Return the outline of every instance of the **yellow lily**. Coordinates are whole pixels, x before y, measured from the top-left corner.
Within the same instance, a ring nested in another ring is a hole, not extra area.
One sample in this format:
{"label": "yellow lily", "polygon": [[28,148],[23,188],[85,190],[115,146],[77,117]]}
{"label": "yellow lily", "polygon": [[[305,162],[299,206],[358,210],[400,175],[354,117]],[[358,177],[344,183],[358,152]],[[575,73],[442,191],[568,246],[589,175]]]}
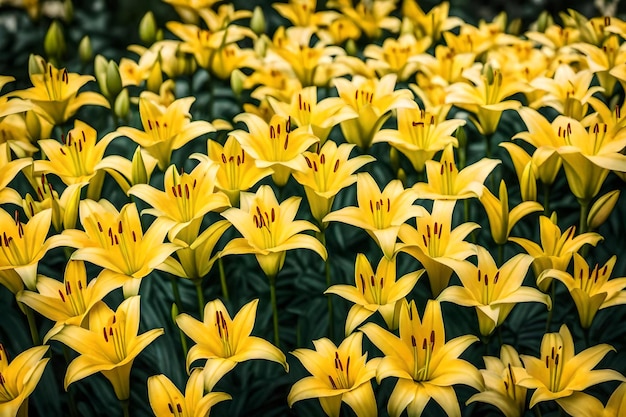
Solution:
{"label": "yellow lily", "polygon": [[20,205],[21,198],[20,194],[15,190],[7,186],[18,175],[21,170],[27,166],[32,164],[32,159],[28,157],[11,160],[11,151],[9,145],[6,143],[0,143],[0,165],[2,168],[0,171],[0,204],[11,203]]}
{"label": "yellow lily", "polygon": [[210,160],[217,164],[219,168],[215,176],[215,186],[229,197],[231,206],[237,206],[239,202],[240,191],[247,191],[264,178],[272,174],[273,171],[269,168],[259,168],[252,157],[243,150],[234,136],[229,135],[223,147],[219,142],[209,139],[207,155],[196,153],[191,155],[191,158],[195,158],[202,162]]}
{"label": "yellow lily", "polygon": [[348,313],[345,326],[345,336],[349,335],[357,327],[377,311],[380,313],[389,329],[397,329],[398,312],[403,299],[410,293],[425,270],[416,271],[407,274],[396,280],[396,256],[389,260],[384,257],[380,259],[375,274],[367,257],[360,252],[356,257],[355,268],[355,286],[347,285],[334,285],[326,290],[325,294],[334,294],[338,295],[354,304]]}
{"label": "yellow lily", "polygon": [[453,146],[451,142],[444,148],[439,162],[433,161],[425,161],[428,183],[417,183],[412,187],[418,194],[420,198],[436,200],[439,199],[451,200],[464,199],[475,197],[480,198],[484,188],[483,184],[486,178],[501,161],[493,159],[484,158],[477,162],[466,167],[459,171],[455,163]]}
{"label": "yellow lily", "polygon": [[288,4],[282,3],[273,3],[272,6],[280,15],[291,22],[293,26],[300,27],[309,27],[316,30],[319,26],[327,26],[330,22],[336,18],[337,13],[332,11],[316,11],[317,1],[315,0],[289,0]]}
{"label": "yellow lily", "polygon": [[197,24],[199,17],[199,11],[211,8],[216,3],[220,0],[163,0],[164,2],[169,4],[173,6],[176,11],[184,22],[192,23]]}
{"label": "yellow lily", "polygon": [[612,256],[601,268],[597,263],[592,271],[584,258],[579,253],[574,253],[574,271],[572,276],[563,270],[549,269],[542,272],[537,279],[539,285],[545,278],[553,278],[562,282],[567,288],[577,308],[581,325],[585,329],[589,328],[598,310],[626,303],[626,291],[623,291],[626,286],[626,277],[610,279],[616,260],[616,255]]}
{"label": "yellow lily", "polygon": [[180,391],[172,382],[169,378],[162,374],[156,375],[149,377],[147,382],[149,403],[156,417],[204,417],[209,415],[211,408],[216,404],[222,401],[231,399],[230,395],[225,393],[219,392],[204,393],[204,389],[203,374],[201,369],[194,369],[189,376],[186,386],[184,396]]}
{"label": "yellow lily", "polygon": [[148,184],[158,162],[157,159],[153,157],[144,149],[138,145],[130,160],[120,155],[112,155],[108,156],[100,162],[100,167],[112,177],[120,187],[125,194],[133,185],[140,184]]}
{"label": "yellow lily", "polygon": [[427,37],[431,39],[433,44],[441,38],[441,34],[446,31],[449,31],[462,24],[463,20],[457,17],[453,17],[449,16],[450,3],[446,1],[436,5],[427,14],[423,11],[416,0],[405,0],[402,4],[402,15],[407,18],[413,23],[416,36],[421,37]]}
{"label": "yellow lily", "polygon": [[468,399],[467,404],[475,402],[480,402],[492,404],[496,407],[507,417],[522,417],[526,409],[526,396],[527,388],[517,385],[513,372],[513,367],[522,367],[523,365],[515,348],[509,345],[503,344],[500,350],[500,358],[488,356],[483,357],[486,368],[480,370],[484,380],[485,386],[485,390],[479,393],[473,395]]}
{"label": "yellow lily", "polygon": [[188,352],[186,360],[187,370],[196,360],[206,359],[203,372],[205,389],[210,392],[216,383],[228,372],[241,362],[253,359],[263,359],[280,363],[288,372],[288,366],[285,355],[276,347],[264,339],[254,336],[250,336],[256,317],[258,299],[253,300],[242,307],[232,320],[221,300],[217,299],[209,302],[205,305],[203,321],[199,321],[187,314],[181,314],[176,317],[176,322],[180,329],[196,343]]}
{"label": "yellow lily", "polygon": [[[211,269],[214,263],[218,260],[220,253],[214,254],[214,250],[219,240],[227,229],[232,225],[226,220],[221,220],[213,223],[199,234],[188,246],[184,246],[174,252],[185,274],[179,276],[188,278],[192,280],[197,280],[201,279],[207,275]],[[171,269],[179,267],[172,260],[172,258],[167,258],[166,263],[170,262]]]}
{"label": "yellow lily", "polygon": [[325,143],[333,127],[343,121],[358,117],[358,115],[353,109],[349,107],[338,97],[328,97],[323,99],[318,102],[316,86],[309,86],[297,91],[292,95],[290,103],[282,102],[277,100],[272,97],[267,97],[272,108],[276,113],[284,118],[291,118],[292,123],[299,127],[310,127],[314,135],[319,138],[321,145]]}
{"label": "yellow lily", "polygon": [[8,354],[2,344],[0,344],[0,415],[5,416],[28,417],[28,397],[35,389],[50,358],[42,358],[48,350],[49,346],[35,346],[19,354],[9,363]]}
{"label": "yellow lily", "polygon": [[117,275],[104,270],[87,284],[87,272],[83,261],[69,261],[65,268],[63,282],[41,275],[37,278],[37,292],[27,290],[17,294],[17,300],[27,305],[45,317],[56,322],[43,338],[44,343],[65,326],[70,325],[82,326],[91,308],[113,290],[123,285],[124,280]]}
{"label": "yellow lily", "polygon": [[[24,113],[10,114],[5,117],[0,116],[0,143],[6,143],[16,156],[18,158],[30,157],[39,150],[34,144],[39,137],[51,134],[45,129],[52,126],[47,122],[47,126],[42,128],[41,124],[46,125],[46,122],[42,123],[43,119],[31,110]],[[27,116],[29,121],[38,120],[40,125],[38,126],[34,123],[27,123]],[[41,135],[38,137],[34,136]]]}
{"label": "yellow lily", "polygon": [[[15,99],[9,100],[9,94],[5,94],[0,96],[0,121],[5,117],[12,114],[15,114],[30,110],[32,106],[29,102],[19,99]],[[5,85],[16,80],[13,76],[0,75],[0,92],[4,87]]]}
{"label": "yellow lily", "polygon": [[302,153],[313,144],[320,140],[304,126],[292,130],[291,119],[276,115],[272,116],[269,124],[259,117],[250,113],[241,113],[234,118],[235,122],[243,122],[247,125],[249,133],[243,130],[236,130],[230,133],[237,139],[243,149],[255,159],[256,166],[260,168],[270,168],[275,172],[271,175],[275,183],[280,187],[286,184],[292,171],[303,170],[306,165],[304,157]]}
{"label": "yellow lily", "polygon": [[324,338],[313,341],[315,350],[305,349],[296,349],[292,353],[312,375],[297,381],[292,387],[286,400],[291,408],[296,401],[318,397],[325,414],[330,417],[339,417],[342,402],[347,403],[358,417],[376,417],[378,413],[373,389],[370,381],[376,374],[376,368],[377,360],[367,361],[367,353],[362,354],[362,333],[356,332],[345,338],[338,347],[330,339]]}
{"label": "yellow lily", "polygon": [[400,21],[397,17],[389,15],[397,8],[395,0],[378,0],[374,2],[359,1],[355,6],[353,0],[332,0],[327,2],[327,7],[337,9],[355,23],[367,37],[372,40],[379,38],[383,29],[393,32],[398,32],[400,28]]}
{"label": "yellow lily", "polygon": [[[445,87],[451,84],[463,81],[463,71],[471,66],[475,62],[476,54],[471,52],[461,53],[445,45],[437,45],[434,51],[434,55],[426,52],[411,57],[410,60],[416,62],[420,71],[428,78],[433,79],[437,78]],[[418,79],[418,84],[415,86],[422,86]]]}
{"label": "yellow lily", "polygon": [[96,130],[80,120],[76,120],[73,129],[68,132],[62,143],[52,139],[39,140],[39,145],[46,156],[48,160],[38,160],[34,162],[34,170],[38,172],[51,173],[57,176],[67,185],[82,183],[89,183],[88,194],[95,199],[99,198],[105,171],[99,167],[101,163],[108,164],[104,155],[109,144],[117,135],[112,132],[98,140]]}
{"label": "yellow lily", "polygon": [[465,125],[465,121],[461,119],[453,119],[441,121],[433,114],[418,108],[399,108],[397,111],[398,129],[384,129],[377,132],[371,143],[387,142],[407,157],[417,172],[423,172],[425,168],[425,162],[432,159],[437,152],[442,150],[449,144],[458,147],[458,140],[452,135],[458,127]]}
{"label": "yellow lily", "polygon": [[381,192],[375,181],[369,173],[358,173],[357,178],[357,196],[358,206],[345,207],[330,213],[324,218],[322,222],[339,221],[363,229],[374,239],[387,259],[391,260],[397,251],[396,242],[401,225],[411,218],[418,218],[426,214],[425,208],[412,204],[418,197],[412,189],[404,189],[400,180],[394,180],[388,183]]}
{"label": "yellow lily", "polygon": [[188,97],[176,100],[170,105],[166,107],[152,101],[143,95],[139,97],[139,109],[143,131],[135,128],[124,126],[117,129],[117,134],[126,136],[147,150],[158,162],[159,169],[164,172],[170,164],[170,160],[173,150],[178,149],[195,138],[216,130],[209,122],[203,121],[190,122],[191,117],[189,110],[196,98]]}
{"label": "yellow lily", "polygon": [[417,38],[412,34],[408,33],[400,36],[397,40],[392,38],[386,38],[383,42],[381,46],[374,44],[370,44],[365,47],[363,53],[367,59],[366,64],[370,67],[374,68],[379,77],[391,73],[395,73],[400,81],[407,81],[418,69],[418,64],[409,58],[425,52],[432,42],[428,37],[423,37]]}
{"label": "yellow lily", "polygon": [[164,175],[163,192],[147,184],[138,184],[130,188],[128,193],[146,202],[151,207],[141,212],[155,216],[157,222],[163,222],[168,232],[169,240],[182,246],[188,246],[197,236],[202,220],[207,213],[220,210],[230,206],[230,202],[227,196],[221,191],[215,191],[216,174],[219,169],[218,165],[208,162],[201,162],[190,173],[178,172],[175,165],[170,165]]}
{"label": "yellow lily", "polygon": [[42,73],[30,73],[30,80],[34,86],[24,90],[15,91],[13,95],[29,101],[33,104],[34,110],[47,120],[54,125],[61,125],[69,119],[84,105],[95,105],[109,108],[108,100],[97,92],[88,91],[79,93],[79,89],[88,82],[94,80],[94,76],[69,73],[66,68],[58,69],[50,63],[42,62]]}
{"label": "yellow lily", "polygon": [[153,222],[146,232],[143,232],[137,208],[134,203],[125,204],[119,212],[108,200],[101,200],[97,202],[90,200],[82,200],[79,207],[81,224],[85,231],[73,229],[67,229],[57,238],[61,245],[78,248],[72,254],[71,259],[87,261],[117,274],[125,276],[124,293],[126,297],[137,294],[142,278],[146,276],[154,269],[160,269],[178,275],[180,271],[172,268],[170,263],[166,263],[167,258],[180,246],[170,243],[163,243],[164,238],[168,231],[168,225],[160,222]]}
{"label": "yellow lily", "polygon": [[594,409],[598,402],[593,402],[593,397],[581,391],[593,386],[608,381],[622,381],[626,380],[619,372],[610,369],[592,370],[603,358],[609,351],[616,350],[608,344],[602,344],[591,347],[575,355],[574,343],[570,332],[566,325],[562,325],[558,333],[548,333],[543,336],[539,358],[526,355],[520,355],[524,368],[513,367],[513,373],[518,385],[535,390],[530,400],[530,409],[540,402],[555,400],[568,415],[598,415],[602,414],[602,407],[598,410]]}
{"label": "yellow lily", "polygon": [[115,311],[109,308],[104,302],[100,301],[93,306],[89,314],[89,329],[74,325],[66,326],[51,338],[62,343],[80,354],[68,366],[64,380],[65,390],[72,383],[94,374],[100,372],[110,381],[119,400],[128,400],[130,393],[130,372],[134,360],[141,352],[145,348],[157,338],[164,333],[163,329],[152,329],[138,336],[140,316],[140,296],[132,296],[123,301]]}
{"label": "yellow lily", "polygon": [[600,46],[581,42],[570,46],[585,55],[587,64],[596,76],[606,96],[610,97],[612,95],[617,79],[616,77],[612,75],[612,70],[620,65],[626,64],[626,45],[621,44],[617,34],[613,34],[605,39]]}
{"label": "yellow lily", "polygon": [[20,221],[17,210],[14,217],[10,215],[5,211],[0,209],[0,229],[2,233],[0,237],[0,270],[13,271],[18,274],[28,289],[34,291],[36,287],[38,263],[50,249],[63,245],[63,243],[57,236],[47,237],[51,224],[52,210],[48,209],[34,215],[26,224]]}
{"label": "yellow lily", "polygon": [[527,89],[527,85],[516,77],[509,76],[497,68],[493,68],[489,63],[484,66],[477,64],[465,70],[461,75],[471,82],[457,82],[448,86],[446,102],[466,110],[473,115],[469,117],[482,135],[489,137],[496,131],[503,111],[520,107],[522,103],[508,98]]}
{"label": "yellow lily", "polygon": [[394,91],[397,77],[395,74],[388,74],[378,79],[368,79],[357,75],[353,76],[351,81],[344,78],[337,78],[333,81],[340,97],[344,103],[357,113],[359,117],[341,121],[340,126],[346,142],[355,144],[364,150],[368,149],[376,133],[391,115],[391,110],[399,108],[410,108],[416,106],[411,91],[406,89]]}
{"label": "yellow lily", "polygon": [[609,399],[604,410],[603,417],[621,417],[626,410],[626,383],[621,383],[615,390]]}
{"label": "yellow lily", "polygon": [[420,71],[415,77],[416,83],[409,84],[409,86],[422,103],[425,111],[429,112],[439,120],[445,120],[453,104],[446,103],[446,89],[449,84],[439,76],[429,77]]}
{"label": "yellow lily", "polygon": [[489,220],[491,234],[494,241],[497,245],[503,245],[508,241],[511,230],[519,220],[529,214],[535,212],[542,211],[543,207],[539,203],[532,201],[528,201],[522,202],[509,211],[507,184],[501,179],[499,190],[499,198],[495,197],[486,186],[480,198],[480,201],[484,208]]}
{"label": "yellow lily", "polygon": [[545,304],[551,309],[551,298],[534,288],[521,286],[524,280],[533,258],[525,254],[517,254],[498,268],[489,251],[481,246],[477,246],[477,257],[478,261],[476,266],[465,260],[443,259],[442,262],[453,269],[461,279],[462,286],[452,286],[444,289],[437,299],[441,301],[448,301],[462,306],[475,307],[478,317],[480,332],[483,336],[489,336],[497,327],[502,324],[516,304],[524,302],[540,302]]}
{"label": "yellow lily", "polygon": [[397,377],[398,381],[389,399],[387,409],[391,417],[399,417],[406,408],[409,417],[419,417],[431,398],[437,402],[448,416],[460,416],[460,410],[452,384],[463,384],[478,389],[483,388],[483,379],[478,370],[468,362],[458,358],[470,345],[478,340],[477,336],[469,335],[461,336],[445,342],[445,331],[441,309],[439,302],[428,299],[423,317],[419,317],[415,302],[403,303],[400,313],[400,338],[372,323],[368,323],[361,327],[361,331],[386,355],[380,360],[377,370],[377,381],[390,377]]}
{"label": "yellow lily", "polygon": [[462,260],[476,253],[475,245],[464,241],[467,235],[480,226],[472,222],[466,222],[452,230],[452,217],[455,205],[454,201],[435,200],[432,209],[432,214],[427,214],[416,219],[416,228],[406,224],[401,227],[398,234],[401,241],[399,250],[407,253],[419,260],[427,272],[431,290],[433,297],[437,297],[448,284],[453,271],[443,260],[448,259]]}
{"label": "yellow lily", "polygon": [[[539,220],[541,245],[528,239],[516,237],[509,238],[509,240],[518,244],[530,255],[534,257],[535,259],[532,265],[535,276],[537,279],[544,270],[553,269],[566,271],[573,254],[577,252],[583,245],[588,244],[595,246],[603,237],[595,232],[588,232],[577,235],[575,234],[576,226],[570,226],[563,234],[556,222],[556,217],[550,218],[542,215]],[[544,277],[538,286],[542,291],[546,291],[552,281],[549,277]]]}
{"label": "yellow lily", "polygon": [[283,266],[287,250],[302,248],[312,249],[325,260],[327,255],[325,247],[314,237],[300,232],[308,230],[319,231],[312,223],[302,220],[294,220],[301,200],[299,197],[292,197],[279,204],[271,187],[267,185],[262,185],[255,194],[247,193],[241,193],[241,208],[230,208],[223,212],[222,216],[229,220],[241,234],[242,238],[236,238],[229,241],[221,252],[221,256],[226,256],[232,254],[255,254],[257,261],[268,278],[274,278]]}
{"label": "yellow lily", "polygon": [[296,171],[293,175],[297,182],[303,185],[312,214],[322,229],[327,226],[323,219],[330,212],[335,197],[340,191],[358,181],[354,172],[369,162],[375,161],[370,155],[360,155],[353,158],[348,158],[355,145],[346,143],[338,145],[330,139],[316,152],[305,151],[303,155],[307,163],[307,168],[302,171]]}

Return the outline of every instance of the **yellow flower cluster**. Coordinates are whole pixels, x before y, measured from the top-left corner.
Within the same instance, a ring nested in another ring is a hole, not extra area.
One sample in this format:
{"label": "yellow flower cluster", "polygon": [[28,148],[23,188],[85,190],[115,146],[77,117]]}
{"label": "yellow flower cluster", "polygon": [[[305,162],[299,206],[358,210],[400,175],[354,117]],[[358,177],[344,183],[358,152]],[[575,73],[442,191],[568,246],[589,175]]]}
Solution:
{"label": "yellow flower cluster", "polygon": [[[559,15],[560,23],[545,14],[523,34],[504,14],[475,26],[453,16],[446,1],[425,13],[415,0],[293,0],[271,4],[282,24],[270,32],[261,8],[237,11],[233,4],[206,0],[167,0],[180,18],[166,22],[167,39],[157,35],[153,15],[145,15],[139,31],[146,44],[128,46],[138,58],[94,59],[94,75],[83,75],[32,54],[27,69],[32,87],[0,94],[0,281],[27,318],[34,344],[10,361],[0,343],[0,416],[28,415],[28,400],[46,368],[48,348],[58,343],[76,352],[67,365],[64,387],[100,372],[109,382],[128,416],[131,367],[143,350],[165,336],[166,323],[139,334],[142,306],[153,302],[141,284],[163,274],[172,280],[172,318],[179,331],[188,377],[184,394],[164,373],[146,378],[147,398],[155,416],[207,416],[211,408],[224,400],[241,401],[235,394],[213,391],[224,377],[243,361],[262,358],[308,374],[291,380],[279,401],[287,408],[315,398],[326,416],[339,417],[344,402],[359,417],[374,417],[386,411],[391,417],[430,415],[430,409],[457,417],[472,403],[489,404],[507,417],[558,409],[572,416],[622,416],[626,411],[626,368],[594,369],[612,350],[624,355],[626,343],[611,345],[600,327],[591,331],[603,309],[626,305],[626,277],[612,278],[613,270],[623,272],[620,241],[608,242],[608,260],[597,247],[620,214],[620,192],[626,179],[626,22],[615,17],[587,18],[572,10]],[[280,337],[288,313],[277,294],[289,252],[300,254],[300,273],[326,274],[322,290],[307,297],[327,296],[329,329],[315,339],[292,342]],[[245,274],[267,276],[269,296],[247,287],[241,300],[231,303],[224,263],[249,261]],[[516,308],[546,319],[537,339],[519,342],[509,324]],[[259,306],[272,313],[273,343],[253,334]],[[178,289],[179,283],[194,284],[199,308],[192,313]],[[64,249],[62,273],[48,278],[48,259],[60,248]],[[236,114],[221,113],[218,88],[225,89],[237,108]],[[220,276],[221,296],[205,303],[204,295],[219,293],[208,275]],[[0,90],[16,79],[0,75]],[[470,393],[457,396],[456,385],[466,385]],[[102,114],[107,121],[89,120],[90,114]],[[595,397],[601,386],[609,401]],[[396,382],[387,392],[383,388],[390,377]],[[452,311],[464,316],[456,327]],[[209,83],[205,91],[193,77]],[[37,331],[47,329],[42,345]],[[344,332],[333,331],[340,320]],[[606,381],[622,381],[606,389]],[[240,307],[232,319],[228,311]]]}

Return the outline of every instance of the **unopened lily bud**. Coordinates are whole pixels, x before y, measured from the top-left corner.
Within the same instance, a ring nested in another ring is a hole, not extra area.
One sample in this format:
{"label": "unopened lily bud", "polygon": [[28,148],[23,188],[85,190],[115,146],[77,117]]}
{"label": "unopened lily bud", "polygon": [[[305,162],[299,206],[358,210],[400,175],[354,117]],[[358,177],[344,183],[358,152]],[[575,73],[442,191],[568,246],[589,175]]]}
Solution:
{"label": "unopened lily bud", "polygon": [[550,220],[551,222],[556,225],[558,220],[556,211],[554,211],[551,213]]}
{"label": "unopened lily bud", "polygon": [[159,28],[156,32],[155,41],[156,42],[162,41],[164,38],[164,34],[163,29]]}
{"label": "unopened lily bud", "polygon": [[175,54],[176,58],[176,74],[183,76],[187,76],[191,75],[196,72],[197,65],[196,61],[193,55],[182,51],[178,49]]}
{"label": "unopened lily bud", "polygon": [[117,96],[115,100],[114,106],[114,110],[115,116],[121,119],[126,119],[128,115],[130,103],[128,91],[125,87]]}
{"label": "unopened lily bud", "polygon": [[37,141],[44,138],[41,136],[42,132],[41,122],[38,115],[34,111],[30,110],[25,113],[25,120],[26,128],[30,137],[32,141]]}
{"label": "unopened lily bud", "polygon": [[243,82],[246,77],[244,73],[238,69],[236,69],[231,72],[230,81],[230,85],[233,92],[235,96],[239,97],[243,90]]}
{"label": "unopened lily bud", "polygon": [[65,200],[65,204],[63,216],[63,229],[75,229],[76,223],[78,216],[79,204],[81,200],[81,191],[85,184],[86,183],[80,184],[72,184],[65,189],[63,198],[67,193],[67,199]]}
{"label": "unopened lily bud", "polygon": [[613,191],[609,192],[601,197],[592,205],[587,218],[587,222],[590,230],[596,230],[605,222],[617,203],[621,192],[618,189]]}
{"label": "unopened lily bud", "polygon": [[155,63],[152,68],[149,76],[146,81],[146,86],[148,90],[158,94],[160,87],[163,83],[163,79],[160,62],[160,57]]}
{"label": "unopened lily bud", "polygon": [[358,48],[354,40],[352,39],[348,39],[345,44],[345,48],[344,48],[347,54],[351,56],[356,56],[358,52]]}
{"label": "unopened lily bud", "polygon": [[155,42],[157,29],[156,23],[154,15],[152,11],[148,11],[143,17],[140,22],[139,27],[139,35],[142,42],[147,45],[151,45]]}
{"label": "unopened lily bud", "polygon": [[522,27],[522,23],[521,19],[517,18],[510,22],[507,29],[507,33],[517,36],[519,35]]}
{"label": "unopened lily bud", "polygon": [[258,35],[265,32],[266,28],[266,22],[265,18],[264,13],[261,7],[257,5],[254,9],[250,21],[250,28]]}
{"label": "unopened lily bud", "polygon": [[53,59],[59,59],[65,54],[66,50],[66,44],[61,25],[58,21],[54,20],[50,26],[45,36],[44,41],[44,50],[48,58]]}
{"label": "unopened lily bud", "polygon": [[398,150],[391,146],[389,152],[390,162],[393,170],[397,172],[400,166],[400,162]]}
{"label": "unopened lily bud", "polygon": [[32,54],[29,56],[28,67],[29,75],[41,74],[44,73],[45,69],[45,62],[42,57],[37,55]]}
{"label": "unopened lily bud", "polygon": [[465,148],[467,144],[467,136],[463,126],[459,126],[456,130],[454,135],[456,138],[458,142],[458,147],[461,149],[465,149]]}
{"label": "unopened lily bud", "polygon": [[401,24],[400,31],[400,36],[409,34],[409,35],[414,33],[415,29],[415,27],[413,23],[409,18],[405,17],[404,17]]}
{"label": "unopened lily bud", "polygon": [[147,184],[149,180],[148,172],[147,171],[143,157],[141,153],[141,148],[142,147],[138,146],[135,151],[132,159],[131,166],[131,179],[132,185],[139,184]]}
{"label": "unopened lily bud", "polygon": [[93,58],[93,51],[91,43],[89,36],[84,36],[81,40],[79,44],[78,51],[79,57],[82,63],[85,64],[89,63]]}
{"label": "unopened lily bud", "polygon": [[483,74],[485,77],[488,85],[493,85],[494,81],[494,70],[490,63],[488,63],[484,65],[483,70]]}
{"label": "unopened lily bud", "polygon": [[106,98],[110,97],[107,86],[107,75],[108,61],[101,55],[96,55],[94,62],[94,70],[95,76],[101,92]]}
{"label": "unopened lily bud", "polygon": [[543,33],[545,32],[547,28],[551,26],[554,22],[552,17],[549,12],[545,11],[541,12],[537,21],[537,31]]}
{"label": "unopened lily bud", "polygon": [[272,42],[265,36],[261,36],[255,40],[253,48],[257,56],[261,57],[265,57],[267,52],[268,46]]}
{"label": "unopened lily bud", "polygon": [[397,171],[397,179],[399,179],[404,186],[406,186],[407,176],[405,171],[403,168],[399,168]]}
{"label": "unopened lily bud", "polygon": [[72,0],[65,0],[63,4],[64,14],[63,14],[65,22],[66,22],[70,23],[73,19],[74,15],[74,8]]}
{"label": "unopened lily bud", "polygon": [[106,81],[107,91],[111,100],[118,96],[123,87],[118,65],[115,61],[112,60],[108,62],[106,72]]}
{"label": "unopened lily bud", "polygon": [[522,201],[537,201],[537,183],[532,161],[529,161],[526,165],[523,171],[522,176],[520,180],[520,189]]}

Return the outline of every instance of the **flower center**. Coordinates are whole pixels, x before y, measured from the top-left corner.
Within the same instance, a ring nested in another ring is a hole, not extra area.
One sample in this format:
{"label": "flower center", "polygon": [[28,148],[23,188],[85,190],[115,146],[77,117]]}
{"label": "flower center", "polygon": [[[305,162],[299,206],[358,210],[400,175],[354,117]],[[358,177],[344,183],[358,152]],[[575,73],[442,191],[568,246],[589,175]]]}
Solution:
{"label": "flower center", "polygon": [[386,299],[383,299],[384,277],[380,277],[378,281],[375,276],[371,275],[367,281],[362,274],[359,274],[360,279],[361,283],[361,287],[362,293],[368,302],[375,304],[382,305],[386,304]]}
{"label": "flower center", "polygon": [[217,310],[216,313],[216,319],[215,323],[222,346],[224,357],[227,358],[233,355],[233,349],[231,344],[230,335],[227,323],[221,310]]}
{"label": "flower center", "polygon": [[59,296],[64,304],[68,302],[75,316],[83,314],[86,310],[83,292],[84,287],[82,281],[78,278],[74,283],[74,290],[72,287],[72,282],[68,280],[65,281],[65,291],[58,289]]}
{"label": "flower center", "polygon": [[4,259],[7,265],[17,266],[29,264],[29,262],[23,241],[24,231],[22,223],[19,220],[19,215],[17,209],[15,212],[15,224],[16,228],[15,232],[11,233],[11,230],[5,230],[0,237],[0,247]]}
{"label": "flower center", "polygon": [[232,154],[227,157],[223,152],[221,155],[221,160],[223,164],[223,168],[229,183],[228,189],[231,190],[238,189],[240,184],[241,170],[240,166],[244,164],[245,160],[245,151],[241,148],[241,153],[236,155],[232,155]]}
{"label": "flower center", "polygon": [[336,350],[334,359],[335,375],[334,379],[332,375],[328,375],[329,380],[333,389],[348,389],[352,387],[350,380],[350,375],[349,371],[350,365],[350,356],[347,356],[345,363],[345,365],[339,356],[338,352]]}
{"label": "flower center", "polygon": [[429,339],[425,338],[422,339],[421,347],[419,347],[415,336],[411,334],[411,340],[414,364],[413,375],[413,379],[416,381],[428,381],[430,378],[430,371],[429,367],[435,347],[435,331],[431,329],[430,337]]}
{"label": "flower center", "polygon": [[117,314],[113,314],[109,321],[108,326],[103,326],[103,339],[119,363],[127,356],[126,349],[126,345],[123,326],[125,321],[124,314],[120,314],[122,320],[117,321]]}
{"label": "flower center", "polygon": [[443,226],[444,225],[434,221],[432,233],[430,224],[426,224],[426,233],[422,233],[422,242],[424,246],[425,252],[427,251],[430,257],[437,257],[442,255],[441,238],[442,236]]}
{"label": "flower center", "polygon": [[390,213],[390,198],[386,198],[386,203],[381,197],[377,200],[370,200],[369,202],[370,210],[372,214],[372,218],[374,226],[378,229],[383,229],[387,227],[386,217],[385,213]]}
{"label": "flower center", "polygon": [[493,293],[495,289],[495,285],[498,283],[500,271],[497,271],[495,275],[491,281],[487,273],[482,276],[479,268],[477,274],[477,278],[478,282],[483,284],[481,292],[481,300],[482,304],[487,305],[491,303],[493,297]]}

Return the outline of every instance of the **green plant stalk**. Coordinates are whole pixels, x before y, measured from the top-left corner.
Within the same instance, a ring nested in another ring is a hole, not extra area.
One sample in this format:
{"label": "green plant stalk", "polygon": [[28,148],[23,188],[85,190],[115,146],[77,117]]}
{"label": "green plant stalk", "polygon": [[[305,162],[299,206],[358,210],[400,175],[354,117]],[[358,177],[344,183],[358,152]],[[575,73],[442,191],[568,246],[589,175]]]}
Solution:
{"label": "green plant stalk", "polygon": [[23,310],[27,318],[28,323],[32,341],[34,346],[38,346],[41,345],[41,341],[38,330],[36,325],[35,318],[33,311],[31,307],[22,303],[19,303],[23,306]]}
{"label": "green plant stalk", "polygon": [[550,188],[549,186],[544,184],[544,197],[543,201],[544,207],[544,215],[548,217],[550,216],[549,206],[550,206],[549,202],[550,198]]}
{"label": "green plant stalk", "polygon": [[[328,295],[327,300],[329,324],[329,328],[328,329],[330,338],[333,339],[334,337],[334,322],[333,318],[334,316],[334,312],[332,300],[332,296]],[[330,287],[332,283],[331,276],[331,270],[330,266],[329,257],[326,258],[325,263],[326,290]],[[320,234],[320,240],[324,247],[326,247],[326,241],[325,230],[326,229],[322,228]]]}
{"label": "green plant stalk", "polygon": [[500,268],[502,266],[504,257],[504,245],[502,244],[498,244],[498,250],[497,254],[498,258],[498,268]]}
{"label": "green plant stalk", "polygon": [[552,307],[548,312],[546,323],[546,328],[545,332],[548,333],[550,330],[551,322],[553,317],[553,313],[556,303],[555,305],[556,287],[556,283],[554,279],[553,279],[550,286],[551,286],[551,293]]}
{"label": "green plant stalk", "polygon": [[587,232],[588,228],[588,224],[587,220],[589,212],[590,201],[588,200],[583,200],[579,199],[580,209],[579,233],[580,234]]}
{"label": "green plant stalk", "polygon": [[202,321],[202,319],[204,314],[204,310],[205,302],[202,286],[202,279],[194,279],[193,282],[196,290],[197,296],[199,316]]}
{"label": "green plant stalk", "polygon": [[229,296],[228,289],[226,281],[225,272],[223,262],[221,257],[217,260],[218,264],[222,293],[225,301],[229,301]]}
{"label": "green plant stalk", "polygon": [[279,335],[278,316],[278,312],[276,294],[276,275],[268,276],[269,283],[270,287],[270,299],[272,308],[273,320],[274,342],[275,347],[279,347],[280,340]]}
{"label": "green plant stalk", "polygon": [[[71,417],[78,417],[78,413],[75,402],[75,398],[73,388],[74,390],[74,385],[70,385],[67,391],[69,395],[68,404]],[[62,346],[63,350],[63,354],[67,366],[71,361],[70,354],[69,350],[67,346],[63,344]]]}
{"label": "green plant stalk", "polygon": [[124,417],[130,417],[129,407],[129,403],[130,403],[128,399],[124,400],[120,400],[121,406],[122,406],[123,414]]}
{"label": "green plant stalk", "polygon": [[170,280],[174,297],[174,301],[177,307],[179,313],[183,311],[182,307],[182,303],[179,290],[177,278],[173,275],[170,275]]}

